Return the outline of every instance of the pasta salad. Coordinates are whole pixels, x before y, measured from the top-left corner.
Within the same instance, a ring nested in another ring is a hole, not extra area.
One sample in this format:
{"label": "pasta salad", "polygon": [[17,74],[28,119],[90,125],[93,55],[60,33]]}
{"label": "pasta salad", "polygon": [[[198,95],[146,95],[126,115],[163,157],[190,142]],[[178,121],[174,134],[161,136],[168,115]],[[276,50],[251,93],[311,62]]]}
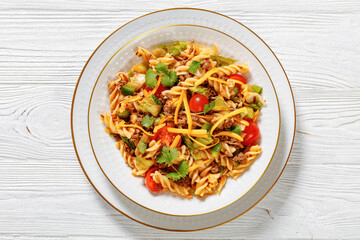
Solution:
{"label": "pasta salad", "polygon": [[121,152],[126,162],[132,169],[132,175],[145,178],[145,184],[151,192],[169,191],[184,197],[203,197],[221,191],[228,177],[237,179],[261,153],[261,148],[258,144],[260,133],[257,124],[259,113],[265,102],[261,95],[262,87],[248,83],[245,74],[250,71],[247,63],[238,64],[235,60],[218,55],[216,46],[210,48],[190,42],[179,41],[167,44],[162,44],[152,51],[138,46],[136,55],[142,58],[142,63],[133,66],[129,72],[118,72],[115,80],[108,83],[110,106],[110,113],[104,113],[100,116],[106,126],[106,130],[116,141],[116,146]]}

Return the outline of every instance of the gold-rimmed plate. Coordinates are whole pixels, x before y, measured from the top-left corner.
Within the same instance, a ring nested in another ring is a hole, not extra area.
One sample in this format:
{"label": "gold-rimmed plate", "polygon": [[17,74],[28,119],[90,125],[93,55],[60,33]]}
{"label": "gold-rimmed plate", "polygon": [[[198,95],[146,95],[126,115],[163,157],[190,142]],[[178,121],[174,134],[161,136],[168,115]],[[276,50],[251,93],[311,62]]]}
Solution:
{"label": "gold-rimmed plate", "polygon": [[[88,121],[89,139],[95,158],[104,174],[114,186],[118,190],[130,200],[148,209],[159,213],[177,216],[191,216],[205,214],[221,209],[240,199],[255,185],[262,176],[271,161],[276,149],[280,127],[280,112],[276,92],[271,79],[265,67],[252,51],[238,40],[218,30],[200,25],[188,24],[176,24],[153,29],[130,40],[123,46],[109,59],[96,80],[90,99],[88,107]],[[241,63],[245,62],[249,64],[250,72],[246,76],[249,83],[262,86],[264,90],[262,94],[267,103],[263,108],[257,122],[261,133],[261,141],[262,153],[237,180],[228,179],[220,195],[215,194],[202,198],[183,198],[171,193],[154,194],[146,189],[143,178],[130,176],[132,169],[126,165],[120,152],[114,145],[114,138],[109,138],[105,131],[105,126],[99,119],[100,115],[109,109],[108,80],[115,78],[117,72],[129,70],[135,64],[139,62],[139,58],[135,55],[138,46],[150,49],[154,48],[161,43],[173,42],[178,40],[185,41],[194,41],[198,44],[210,47],[216,45],[220,55],[236,59]]]}
{"label": "gold-rimmed plate", "polygon": [[[108,66],[107,62],[121,47],[125,45],[131,40],[142,34],[150,31],[155,32],[153,29],[166,29],[164,33],[169,34],[168,30],[173,31],[169,28],[180,27],[184,29],[182,31],[189,32],[189,26],[193,32],[195,28],[198,33],[202,33],[204,37],[209,36],[214,36],[210,38],[203,44],[216,44],[222,50],[221,42],[224,42],[224,49],[230,49],[229,52],[230,56],[242,60],[249,62],[249,64],[256,67],[256,69],[263,69],[263,74],[255,72],[253,76],[255,84],[258,78],[261,83],[265,78],[270,85],[263,88],[266,89],[271,89],[272,85],[271,81],[267,80],[275,77],[277,80],[281,77],[287,82],[286,77],[279,63],[267,46],[255,35],[245,27],[226,17],[207,11],[192,9],[175,9],[171,10],[162,11],[144,16],[126,25],[115,32],[102,44],[94,54],[84,69],[83,73],[79,80],[77,89],[74,95],[74,102],[72,112],[73,133],[74,137],[74,143],[76,146],[81,142],[82,146],[81,149],[85,150],[85,146],[91,147],[85,151],[90,150],[91,154],[94,144],[92,139],[91,143],[88,137],[88,142],[84,142],[81,140],[83,135],[81,129],[85,126],[80,124],[82,120],[80,116],[86,107],[86,100],[88,103],[93,94],[97,90],[92,91],[92,88],[97,80],[100,72],[104,73],[103,68],[106,64]],[[220,205],[210,208],[205,208],[198,212],[190,211],[184,214],[183,211],[178,212],[164,211],[161,208],[157,209],[151,206],[146,206],[147,202],[145,201],[142,205],[150,209],[163,213],[177,215],[192,215],[194,216],[185,218],[188,219],[196,217],[195,215],[202,214],[208,215],[223,211],[232,207],[231,203],[235,201],[237,206],[239,201],[243,201],[241,204],[241,209],[239,210],[239,214],[247,210],[246,206],[252,205],[257,198],[253,195],[249,195],[256,191],[257,186],[262,182],[264,177],[267,177],[267,173],[273,164],[274,161],[270,161],[272,158],[277,142],[280,120],[278,116],[278,124],[273,125],[269,125],[265,128],[276,129],[275,133],[270,131],[271,136],[276,136],[274,143],[272,150],[267,158],[267,161],[258,161],[264,165],[260,172],[258,167],[254,168],[259,175],[252,177],[253,182],[249,181],[249,178],[243,178],[252,183],[240,194],[232,199],[230,198],[236,194],[226,195],[224,197],[231,200]],[[86,112],[86,118],[89,116],[89,126],[86,122],[86,126],[90,129],[90,137],[92,134],[93,124],[97,124],[95,120],[102,124],[98,119],[94,117],[100,110],[92,109],[90,105],[89,115]],[[121,61],[125,61],[131,64],[131,60],[127,61],[131,57],[129,52],[127,56],[125,50],[123,55],[119,55],[119,59],[115,57],[109,62],[113,61],[115,67]],[[141,25],[144,29],[136,35],[128,34],[129,36],[124,37],[128,32],[130,25],[139,26],[135,29],[139,29]],[[273,92],[275,97],[267,96],[268,104],[270,107],[269,100],[272,106],[277,106],[274,108],[269,108],[273,113],[275,108],[278,108],[275,91]],[[233,38],[240,40],[241,38],[241,43],[232,44],[220,36],[225,35],[230,39],[236,42]],[[170,205],[175,200],[171,198],[164,199],[168,202],[171,208],[177,205]],[[151,39],[147,37],[143,39],[136,45],[146,45],[145,39]],[[168,23],[172,27],[158,26],[161,23],[161,24]],[[104,75],[104,79],[108,80],[114,76],[108,75]],[[282,70],[274,75],[270,74],[277,69]],[[102,141],[97,142],[96,146],[104,144]],[[88,156],[88,158],[94,159],[95,158],[94,154]],[[266,129],[261,128],[262,134],[266,133]],[[86,82],[82,84],[81,80],[85,78],[86,75]],[[218,32],[220,35],[215,35],[209,32]],[[227,28],[233,24],[233,27],[231,31]],[[126,201],[130,201],[134,204],[127,195]],[[108,102],[106,94],[104,99],[105,99],[104,103]],[[114,148],[113,144],[105,144]],[[223,23],[224,27],[219,26],[219,23]],[[104,170],[108,177],[109,171]],[[127,178],[133,178],[129,173]],[[210,203],[205,206],[215,206]],[[237,49],[236,45],[243,46]],[[233,54],[235,54],[241,57],[234,57]],[[120,186],[112,181],[115,186]],[[101,102],[100,98],[95,102]],[[271,118],[277,118],[273,114]],[[249,202],[249,196],[251,200],[253,198],[255,199]],[[148,21],[152,22],[150,27]],[[115,72],[121,69],[114,69]],[[81,156],[80,158],[81,163],[83,163]],[[177,28],[175,32],[180,32]],[[276,99],[272,103],[271,99]],[[169,217],[177,217],[175,216],[164,216]],[[222,40],[218,42],[217,38]],[[149,211],[148,209],[144,209],[144,211]],[[215,212],[214,211],[218,209],[222,209]],[[263,116],[264,120],[262,122],[267,119]],[[151,21],[147,18],[151,17]],[[191,24],[187,23],[191,20]],[[207,30],[199,30],[203,28]],[[253,54],[253,58],[249,57]],[[262,85],[267,83],[264,81]],[[95,119],[93,123],[91,119]],[[94,148],[94,152],[96,152],[96,148]],[[147,191],[144,187],[143,191]],[[132,45],[128,44],[129,48]],[[260,47],[263,50],[259,51]],[[95,114],[92,115],[92,110]],[[269,71],[265,69],[270,68]],[[276,89],[276,83],[274,83],[275,87]],[[153,214],[159,214],[154,212],[153,212]],[[75,128],[76,125],[79,129]],[[273,59],[269,61],[271,57]],[[274,111],[277,113],[280,111]],[[102,156],[101,159],[105,159]],[[204,19],[209,19],[205,21]],[[289,91],[291,93],[290,88]]]}

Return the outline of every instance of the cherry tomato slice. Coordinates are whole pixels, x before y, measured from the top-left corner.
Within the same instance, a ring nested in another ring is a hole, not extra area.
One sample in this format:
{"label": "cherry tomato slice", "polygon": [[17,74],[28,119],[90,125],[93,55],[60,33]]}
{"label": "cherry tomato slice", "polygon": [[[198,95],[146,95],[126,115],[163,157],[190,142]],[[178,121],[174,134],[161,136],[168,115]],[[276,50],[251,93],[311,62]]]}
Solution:
{"label": "cherry tomato slice", "polygon": [[[234,74],[232,75],[228,78],[240,81],[245,84],[247,83],[247,81],[243,76],[236,74]],[[237,83],[235,83],[235,86],[239,88],[240,90],[241,88],[241,84]]]}
{"label": "cherry tomato slice", "polygon": [[145,179],[145,183],[149,190],[153,192],[156,192],[162,190],[162,186],[154,181],[151,175],[153,173],[159,169],[158,167],[151,167],[146,173]]}
{"label": "cherry tomato slice", "polygon": [[249,122],[249,126],[245,127],[243,133],[247,133],[246,134],[242,143],[243,145],[247,146],[253,144],[258,138],[260,134],[259,128],[258,128],[257,124],[253,122]]}
{"label": "cherry tomato slice", "polygon": [[[170,146],[174,140],[177,135],[181,135],[177,133],[172,133],[168,132],[168,126],[165,126],[161,128],[156,132],[154,137],[152,138],[156,141],[161,141],[161,145],[164,146]],[[181,141],[180,141],[176,147],[178,147],[181,145]]]}
{"label": "cherry tomato slice", "polygon": [[204,111],[204,106],[207,104],[209,104],[209,101],[207,97],[201,94],[194,94],[191,98],[189,102],[189,106],[191,111],[194,112],[200,112]]}
{"label": "cherry tomato slice", "polygon": [[[164,87],[161,83],[154,95],[159,98],[160,97],[162,92],[166,90],[168,90],[168,88]],[[150,92],[154,89],[146,86],[145,89],[149,94]]]}

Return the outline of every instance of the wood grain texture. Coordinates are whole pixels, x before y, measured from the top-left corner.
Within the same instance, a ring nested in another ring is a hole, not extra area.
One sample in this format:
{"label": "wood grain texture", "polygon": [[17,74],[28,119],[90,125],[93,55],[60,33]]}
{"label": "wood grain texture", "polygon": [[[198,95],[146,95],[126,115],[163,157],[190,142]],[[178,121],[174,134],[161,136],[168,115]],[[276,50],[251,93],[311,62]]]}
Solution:
{"label": "wood grain texture", "polygon": [[[14,1],[0,1],[0,239],[150,239],[177,238],[196,239],[263,239],[267,238],[280,239],[298,238],[305,239],[341,239],[360,238],[360,208],[360,71],[360,2],[356,0],[338,1],[333,0],[311,1],[260,1],[212,0],[194,1],[186,0],[178,3],[162,0],[156,2],[143,0],[129,1],[97,1],[93,0],[75,1]],[[218,11],[242,22],[264,39],[278,56],[289,76],[294,92],[297,110],[297,132],[291,158],[281,178],[267,197],[254,208],[239,219],[214,229],[190,233],[172,233],[149,228],[132,221],[115,211],[96,193],[88,182],[78,163],[72,146],[70,128],[70,112],[73,90],[82,68],[88,58],[101,41],[122,24],[147,12],[172,7],[195,7]]]}

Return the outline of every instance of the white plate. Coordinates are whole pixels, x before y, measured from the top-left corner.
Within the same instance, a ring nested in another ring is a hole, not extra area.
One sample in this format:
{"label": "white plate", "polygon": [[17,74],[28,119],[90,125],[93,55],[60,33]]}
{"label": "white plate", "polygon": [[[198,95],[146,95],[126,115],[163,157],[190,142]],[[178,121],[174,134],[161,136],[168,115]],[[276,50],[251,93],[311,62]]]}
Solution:
{"label": "white plate", "polygon": [[[196,230],[218,225],[241,215],[259,201],[268,191],[278,178],[286,162],[290,152],[294,135],[295,125],[295,109],[291,89],[286,76],[276,57],[263,41],[252,32],[244,26],[229,18],[209,11],[196,9],[170,9],[149,14],[141,17],[125,25],[108,37],[115,40],[103,42],[90,58],[81,75],[74,93],[72,112],[72,129],[74,144],[80,162],[90,181],[100,194],[113,206],[118,210],[135,220],[154,227],[172,230]],[[282,114],[282,121],[278,148],[272,161],[263,176],[253,188],[244,196],[234,203],[220,210],[203,215],[187,217],[172,216],[156,213],[141,207],[128,199],[116,191],[101,173],[91,149],[87,128],[88,105],[92,89],[97,77],[108,60],[116,51],[129,40],[145,32],[166,25],[174,25],[176,24],[191,24],[200,25],[219,30],[241,41],[245,46],[253,52],[266,68],[271,78],[276,80],[274,84],[277,90]]]}
{"label": "white plate", "polygon": [[[90,99],[88,120],[89,124],[89,135],[95,156],[105,175],[118,190],[132,201],[146,208],[160,213],[181,216],[205,214],[222,208],[241,198],[254,186],[264,173],[271,160],[276,148],[280,126],[280,118],[278,102],[275,90],[265,68],[252,52],[236,40],[214,29],[191,25],[173,25],[155,29],[133,39],[123,38],[121,29],[113,34],[104,44],[108,43],[108,48],[115,48],[114,54],[103,68],[93,88],[93,92]],[[258,118],[258,124],[261,134],[261,146],[263,151],[259,158],[236,180],[229,178],[220,195],[214,194],[204,198],[183,198],[169,192],[158,194],[151,193],[144,184],[144,178],[131,176],[131,168],[127,166],[120,152],[115,146],[115,140],[105,133],[105,126],[99,118],[100,114],[109,111],[109,104],[108,81],[115,78],[117,72],[122,71],[126,72],[134,65],[142,61],[135,54],[138,46],[152,49],[161,43],[173,42],[178,40],[185,41],[195,41],[195,43],[211,47],[216,44],[220,55],[236,59],[241,63],[245,62],[249,64],[251,70],[246,76],[249,83],[263,87],[263,96],[267,103]],[[124,46],[112,43],[118,38],[129,40]],[[93,58],[92,62],[101,61],[101,58]]]}

